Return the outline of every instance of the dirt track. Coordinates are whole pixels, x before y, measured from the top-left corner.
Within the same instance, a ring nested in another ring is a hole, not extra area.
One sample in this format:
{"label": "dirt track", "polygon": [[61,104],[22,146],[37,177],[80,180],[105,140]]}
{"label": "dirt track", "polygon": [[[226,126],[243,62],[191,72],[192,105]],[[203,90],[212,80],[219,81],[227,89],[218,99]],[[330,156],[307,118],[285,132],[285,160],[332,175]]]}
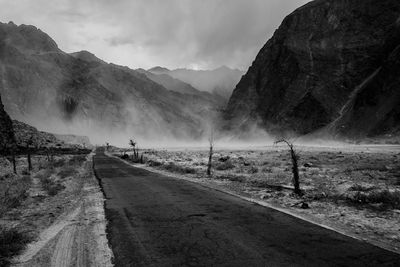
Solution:
{"label": "dirt track", "polygon": [[100,179],[107,198],[106,203],[106,216],[109,221],[108,232],[115,259],[116,266],[292,266],[395,266],[400,260],[400,256],[360,241],[336,233],[271,209],[250,203],[235,197],[188,182],[171,178],[133,167],[117,159],[106,156],[99,150],[94,158],[96,174]]}
{"label": "dirt track", "polygon": [[[106,224],[103,205],[104,199],[98,183],[92,173],[91,168],[92,164],[89,164],[90,173],[75,176],[73,180],[79,182],[80,191],[73,196],[71,200],[74,204],[71,209],[67,210],[56,219],[49,227],[42,231],[37,239],[29,245],[23,253],[13,259],[13,266],[20,267],[39,267],[54,266],[61,267],[74,266],[81,267],[92,266],[107,267],[112,266],[111,260],[112,256],[111,250],[109,249],[105,233]],[[52,201],[57,202],[57,195]]]}

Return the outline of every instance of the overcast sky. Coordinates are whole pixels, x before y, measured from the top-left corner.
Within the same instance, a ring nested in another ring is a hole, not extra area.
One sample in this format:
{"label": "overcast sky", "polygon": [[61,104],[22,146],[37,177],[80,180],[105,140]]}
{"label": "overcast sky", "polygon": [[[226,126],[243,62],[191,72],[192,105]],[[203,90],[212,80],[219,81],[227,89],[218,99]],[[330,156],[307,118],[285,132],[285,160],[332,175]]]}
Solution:
{"label": "overcast sky", "polygon": [[49,34],[58,44],[61,49],[69,53],[86,49],[105,61],[136,68],[148,68],[158,65],[170,68],[184,67],[202,69],[211,69],[223,65],[246,70],[264,43],[270,38],[285,16],[309,0],[0,0],[0,21],[5,22],[12,21],[17,24],[32,24]]}

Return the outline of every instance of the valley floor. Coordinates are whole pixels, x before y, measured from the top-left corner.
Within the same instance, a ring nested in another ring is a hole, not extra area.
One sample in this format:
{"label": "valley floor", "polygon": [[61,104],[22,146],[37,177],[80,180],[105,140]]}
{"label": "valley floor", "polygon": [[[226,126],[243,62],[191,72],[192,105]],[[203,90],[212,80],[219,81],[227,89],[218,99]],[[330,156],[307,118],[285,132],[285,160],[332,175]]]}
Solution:
{"label": "valley floor", "polygon": [[[300,156],[299,164],[300,174],[300,185],[303,192],[302,196],[294,195],[291,180],[291,165],[289,153],[285,146],[259,147],[245,150],[217,149],[213,156],[213,171],[210,177],[206,175],[206,171],[208,159],[208,150],[148,150],[144,152],[146,163],[136,165],[149,170],[188,180],[230,193],[235,194],[264,205],[271,206],[293,215],[333,229],[344,234],[366,241],[396,252],[400,253],[400,176],[400,147],[383,145],[363,146],[354,145],[338,147],[315,147],[299,146],[295,148]],[[116,152],[115,155],[121,156],[121,152]]]}
{"label": "valley floor", "polygon": [[103,204],[104,200],[97,181],[93,175],[91,155],[56,155],[50,158],[45,156],[35,155],[32,159],[33,170],[29,172],[27,168],[26,157],[19,157],[17,161],[17,175],[12,173],[12,167],[9,162],[2,159],[1,166],[1,185],[0,206],[1,210],[0,223],[1,237],[3,245],[0,249],[0,265],[27,266],[89,266],[95,262],[100,266],[111,266],[111,259],[112,253],[108,246],[105,231],[106,222],[104,216]]}

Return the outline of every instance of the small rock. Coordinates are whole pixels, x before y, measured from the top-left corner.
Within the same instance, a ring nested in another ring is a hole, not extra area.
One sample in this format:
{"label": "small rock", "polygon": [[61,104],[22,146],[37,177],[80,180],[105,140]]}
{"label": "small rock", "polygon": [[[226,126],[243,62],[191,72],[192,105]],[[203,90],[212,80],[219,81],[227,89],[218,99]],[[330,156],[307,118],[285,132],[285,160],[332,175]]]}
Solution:
{"label": "small rock", "polygon": [[309,167],[313,167],[313,164],[311,163],[306,163],[302,166],[309,168]]}
{"label": "small rock", "polygon": [[309,209],[309,207],[308,203],[304,202],[303,202],[300,207],[300,208],[305,209]]}

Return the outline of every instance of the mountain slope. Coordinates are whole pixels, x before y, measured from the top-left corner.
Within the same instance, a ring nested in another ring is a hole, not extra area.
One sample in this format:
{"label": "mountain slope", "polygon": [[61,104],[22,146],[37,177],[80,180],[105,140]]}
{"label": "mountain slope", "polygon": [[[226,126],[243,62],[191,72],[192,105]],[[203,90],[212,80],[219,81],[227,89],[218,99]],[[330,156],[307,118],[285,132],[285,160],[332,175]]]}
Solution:
{"label": "mountain slope", "polygon": [[148,78],[153,81],[163,86],[167,89],[171,91],[173,91],[184,94],[201,94],[201,92],[189,84],[186,83],[172,77],[167,74],[163,73],[159,73],[155,72],[156,73],[142,69],[135,70],[143,74]]}
{"label": "mountain slope", "polygon": [[[337,126],[344,124],[353,126],[343,128],[342,134],[355,134],[359,136],[384,131],[383,124],[390,128],[399,122],[398,118],[399,94],[396,88],[398,67],[391,58],[396,57],[395,49],[399,44],[400,2],[396,0],[384,0],[380,1],[368,0],[318,0],[305,5],[286,17],[271,39],[261,49],[252,65],[237,85],[227,106],[227,117],[231,125],[249,125],[255,122],[272,131],[280,132],[286,130],[294,131],[300,134],[305,134],[329,125],[331,130],[338,131]],[[352,98],[356,103],[349,116],[349,108],[343,114],[343,109]],[[370,116],[376,116],[373,127],[364,127]],[[365,103],[375,97],[375,104]],[[365,109],[369,110],[367,115],[363,113]],[[394,70],[387,70],[393,66]]]}
{"label": "mountain slope", "polygon": [[0,95],[0,155],[3,154],[7,153],[8,149],[14,144],[15,144],[15,139],[14,135],[12,122],[8,114],[5,112],[3,104]]}
{"label": "mountain slope", "polygon": [[165,68],[159,67],[155,67],[147,71],[156,74],[167,74],[172,77],[180,80],[184,82],[189,84],[198,90],[207,92],[217,94],[227,99],[229,98],[233,90],[243,74],[243,72],[239,70],[233,69],[224,66],[213,70],[201,70],[181,69],[169,70]]}
{"label": "mountain slope", "polygon": [[94,142],[115,141],[125,144],[129,137],[149,140],[167,138],[199,138],[208,126],[209,118],[215,116],[217,107],[215,102],[197,102],[193,97],[169,91],[159,84],[152,81],[142,74],[128,68],[106,63],[87,52],[68,54],[58,49],[57,45],[44,33],[32,26],[8,24],[0,24],[0,93],[4,96],[5,108],[13,118],[50,132],[61,133],[70,133],[90,136]]}
{"label": "mountain slope", "polygon": [[161,85],[167,89],[171,91],[179,93],[185,95],[192,95],[187,97],[197,96],[199,103],[197,104],[207,105],[207,103],[213,103],[217,107],[223,107],[226,103],[226,99],[218,94],[198,90],[189,84],[186,83],[174,78],[169,75],[164,73],[157,74],[141,69],[135,70],[143,74],[148,78],[153,81]]}

